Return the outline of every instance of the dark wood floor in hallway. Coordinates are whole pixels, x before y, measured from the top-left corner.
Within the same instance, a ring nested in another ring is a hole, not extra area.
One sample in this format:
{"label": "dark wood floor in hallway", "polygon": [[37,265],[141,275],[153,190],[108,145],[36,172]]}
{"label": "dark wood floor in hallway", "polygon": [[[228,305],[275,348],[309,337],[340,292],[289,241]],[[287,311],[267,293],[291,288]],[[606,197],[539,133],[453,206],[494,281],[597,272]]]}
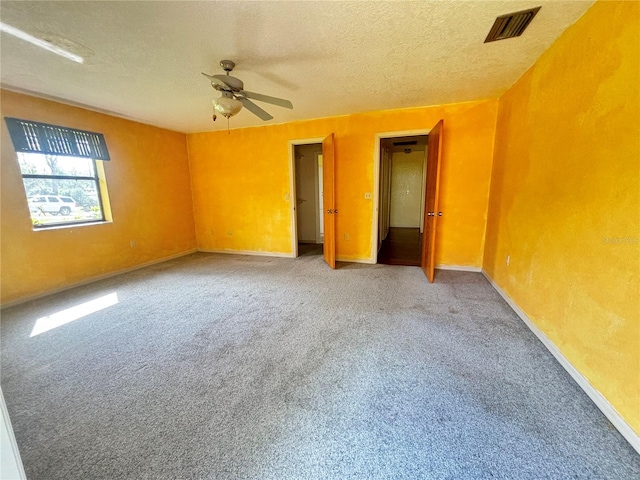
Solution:
{"label": "dark wood floor in hallway", "polygon": [[323,245],[314,243],[298,243],[298,256],[306,256],[319,255],[323,255]]}
{"label": "dark wood floor in hallway", "polygon": [[382,243],[378,256],[378,263],[392,265],[396,265],[419,266],[421,258],[421,249],[422,235],[419,228],[411,228],[391,227],[386,239]]}

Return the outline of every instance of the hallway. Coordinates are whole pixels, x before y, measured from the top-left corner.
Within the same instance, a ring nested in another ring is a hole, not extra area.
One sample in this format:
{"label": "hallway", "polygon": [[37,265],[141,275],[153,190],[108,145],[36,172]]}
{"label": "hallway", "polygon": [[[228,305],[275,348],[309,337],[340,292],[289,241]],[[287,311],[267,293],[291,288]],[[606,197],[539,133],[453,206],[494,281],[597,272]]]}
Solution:
{"label": "hallway", "polygon": [[378,263],[392,265],[420,266],[421,258],[421,249],[422,235],[418,228],[410,228],[390,227],[387,237],[382,243],[378,256]]}

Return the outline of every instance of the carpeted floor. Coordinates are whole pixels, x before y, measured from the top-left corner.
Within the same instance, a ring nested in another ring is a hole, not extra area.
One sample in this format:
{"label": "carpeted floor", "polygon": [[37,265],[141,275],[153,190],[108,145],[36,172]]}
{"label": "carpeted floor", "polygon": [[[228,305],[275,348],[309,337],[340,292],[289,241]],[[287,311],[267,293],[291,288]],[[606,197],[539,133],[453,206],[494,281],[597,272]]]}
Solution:
{"label": "carpeted floor", "polygon": [[[436,284],[428,284],[419,268],[348,264],[332,272],[317,255],[292,259],[206,254],[196,254],[7,309],[2,312],[2,388],[29,479],[418,479],[562,479],[566,478],[621,479],[640,478],[640,458],[479,273],[439,271]],[[119,303],[30,338],[37,319],[115,293]]]}

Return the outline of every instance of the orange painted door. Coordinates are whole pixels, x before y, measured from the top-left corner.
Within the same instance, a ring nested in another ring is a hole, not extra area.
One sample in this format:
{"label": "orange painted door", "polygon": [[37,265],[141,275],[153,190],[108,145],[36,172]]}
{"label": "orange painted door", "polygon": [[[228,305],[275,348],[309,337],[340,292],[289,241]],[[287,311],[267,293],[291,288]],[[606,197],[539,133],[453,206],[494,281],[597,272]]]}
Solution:
{"label": "orange painted door", "polygon": [[442,147],[442,140],[443,120],[440,120],[436,125],[429,133],[428,137],[427,158],[427,172],[425,202],[425,216],[424,223],[425,227],[422,242],[421,266],[429,282],[433,283],[434,277],[437,219],[442,213],[438,211],[439,181]]}
{"label": "orange painted door", "polygon": [[335,228],[337,211],[335,203],[335,167],[334,136],[332,132],[322,143],[323,159],[323,187],[324,245],[323,249],[325,262],[333,269],[335,269],[335,256],[336,237]]}

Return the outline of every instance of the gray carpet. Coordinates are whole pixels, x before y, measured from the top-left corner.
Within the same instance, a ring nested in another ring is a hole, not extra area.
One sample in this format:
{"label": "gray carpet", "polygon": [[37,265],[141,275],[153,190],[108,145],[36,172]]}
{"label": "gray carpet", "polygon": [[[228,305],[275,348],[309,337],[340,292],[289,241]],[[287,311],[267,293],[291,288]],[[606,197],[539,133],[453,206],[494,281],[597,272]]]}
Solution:
{"label": "gray carpet", "polygon": [[[2,312],[2,387],[29,479],[416,479],[553,478],[640,479],[640,458],[479,273],[439,271],[436,284],[427,284],[419,268],[346,264],[331,272],[317,255],[291,259],[205,254],[196,254],[7,309]],[[116,291],[119,304],[30,338],[36,319]]]}

